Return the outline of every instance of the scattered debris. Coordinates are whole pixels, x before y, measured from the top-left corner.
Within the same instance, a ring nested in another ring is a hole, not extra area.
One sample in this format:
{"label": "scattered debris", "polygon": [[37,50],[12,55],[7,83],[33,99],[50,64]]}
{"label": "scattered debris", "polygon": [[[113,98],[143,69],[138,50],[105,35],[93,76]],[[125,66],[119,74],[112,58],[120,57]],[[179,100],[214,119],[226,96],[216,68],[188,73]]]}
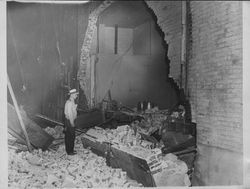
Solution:
{"label": "scattered debris", "polygon": [[63,132],[64,128],[61,126],[55,126],[54,128],[50,127],[46,127],[44,130],[50,135],[54,137],[56,139],[63,138],[64,136]]}
{"label": "scattered debris", "polygon": [[149,135],[157,131],[158,130],[160,131],[161,127],[162,129],[163,123],[166,119],[167,120],[169,112],[167,111],[169,110],[158,110],[158,109],[156,106],[155,108],[149,109],[142,113],[142,116],[145,118],[139,122],[140,121],[136,121],[132,123],[132,126],[137,127],[137,129],[141,132]]}
{"label": "scattered debris", "polygon": [[[47,150],[48,146],[53,142],[54,138],[44,131],[41,127],[28,117],[24,110],[23,112],[22,110],[21,114],[27,133],[30,142],[32,146],[36,148],[40,148],[44,150]],[[26,144],[24,135],[14,107],[9,102],[8,105],[8,133],[18,140],[20,142],[18,143]]]}
{"label": "scattered debris", "polygon": [[[178,159],[176,155],[172,154],[168,154],[166,155],[162,154],[161,148],[154,147],[151,142],[147,141],[141,140],[139,133],[134,131],[133,128],[128,125],[123,125],[111,130],[109,129],[103,129],[98,127],[88,130],[84,137],[94,142],[104,143],[108,143],[112,145],[112,149],[116,149],[126,153],[143,160],[146,160],[150,172],[157,181],[163,179],[160,185],[156,182],[156,186],[172,186],[172,185],[179,186],[190,186],[190,181],[187,174],[188,170],[186,163]],[[167,177],[171,177],[165,183],[163,178],[167,179]],[[178,182],[174,179],[172,177],[177,178]],[[125,169],[127,167],[121,167]]]}
{"label": "scattered debris", "polygon": [[60,145],[56,152],[38,150],[34,150],[32,153],[28,152],[24,152],[16,153],[15,150],[9,149],[9,187],[22,188],[53,188],[57,187],[76,188],[99,187],[137,187],[141,185],[135,181],[131,181],[121,169],[114,169],[106,165],[106,161],[105,159],[94,154],[88,149],[83,149],[80,137],[79,135],[76,140],[75,150],[77,151],[77,155],[71,156],[66,155],[65,152],[64,144]]}

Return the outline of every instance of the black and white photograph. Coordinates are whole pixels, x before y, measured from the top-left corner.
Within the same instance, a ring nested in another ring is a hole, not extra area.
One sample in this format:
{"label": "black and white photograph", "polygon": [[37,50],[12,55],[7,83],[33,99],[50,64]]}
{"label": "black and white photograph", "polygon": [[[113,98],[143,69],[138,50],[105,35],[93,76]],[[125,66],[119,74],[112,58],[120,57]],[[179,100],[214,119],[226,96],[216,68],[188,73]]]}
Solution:
{"label": "black and white photograph", "polygon": [[82,188],[199,187],[214,186],[214,188],[225,187],[250,188],[250,132],[249,121],[250,94],[248,77],[250,70],[250,1],[187,1],[107,0],[40,0],[0,1],[0,14],[1,69],[0,83],[1,93],[1,125],[0,136],[2,177],[0,181],[1,188]]}

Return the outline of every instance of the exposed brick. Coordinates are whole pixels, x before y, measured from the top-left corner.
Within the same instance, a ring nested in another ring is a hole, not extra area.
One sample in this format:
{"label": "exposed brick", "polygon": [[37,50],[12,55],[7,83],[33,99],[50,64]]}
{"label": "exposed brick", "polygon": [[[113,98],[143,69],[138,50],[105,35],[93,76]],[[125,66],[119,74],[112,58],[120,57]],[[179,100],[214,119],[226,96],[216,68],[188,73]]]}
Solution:
{"label": "exposed brick", "polygon": [[242,151],[242,62],[242,39],[241,4],[238,2],[207,2],[191,1],[192,27],[192,49],[189,61],[188,74],[188,84],[192,110],[192,117],[197,122],[198,136],[198,143],[207,144],[218,147],[235,151]]}
{"label": "exposed brick", "polygon": [[182,13],[182,2],[180,1],[145,1],[148,5],[154,12],[157,17],[157,22],[165,34],[165,39],[166,43],[169,45],[168,56],[169,60],[170,58],[170,70],[169,77],[172,77],[178,84],[180,80],[181,71],[180,67],[181,61],[181,37],[182,27],[181,23]]}
{"label": "exposed brick", "polygon": [[[192,121],[197,123],[197,139],[198,147],[205,145],[203,151],[198,153],[195,170],[195,175],[204,185],[216,185],[241,184],[242,180],[241,169],[232,168],[226,165],[231,163],[222,161],[210,162],[212,158],[219,159],[221,156],[222,149],[229,154],[233,151],[242,153],[243,144],[242,113],[242,12],[241,2],[231,1],[190,1],[191,19],[189,32],[190,34],[188,51],[188,89],[187,93],[190,98],[192,117]],[[178,82],[180,74],[181,34],[181,1],[147,1],[147,4],[152,8],[158,19],[158,23],[165,34],[165,39],[169,46],[168,56],[170,60],[170,75]],[[227,170],[232,175],[239,175],[237,178],[233,176],[229,178],[227,175],[221,179],[214,175],[224,174],[223,170]],[[212,151],[203,156],[203,153],[208,149]],[[213,167],[215,171],[207,170]],[[242,163],[241,158],[236,161]],[[220,156],[216,154],[221,152]],[[239,163],[233,163],[235,166]],[[216,152],[212,155],[211,152]],[[233,155],[237,158],[240,157]]]}

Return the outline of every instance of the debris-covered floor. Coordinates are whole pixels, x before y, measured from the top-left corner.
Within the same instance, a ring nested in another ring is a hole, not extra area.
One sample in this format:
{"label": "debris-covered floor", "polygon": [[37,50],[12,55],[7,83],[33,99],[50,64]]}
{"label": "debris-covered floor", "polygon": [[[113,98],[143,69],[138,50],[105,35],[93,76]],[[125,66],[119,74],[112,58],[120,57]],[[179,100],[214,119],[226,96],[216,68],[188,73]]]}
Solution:
{"label": "debris-covered floor", "polygon": [[76,140],[75,150],[77,151],[77,154],[73,156],[66,156],[64,144],[61,144],[56,152],[48,151],[34,150],[31,154],[29,151],[16,153],[15,150],[9,149],[9,187],[26,188],[32,188],[36,187],[41,188],[61,187],[72,188],[99,187],[132,187],[130,186],[139,187],[142,185],[133,180],[129,179],[126,175],[126,173],[120,169],[114,169],[106,165],[105,159],[91,152],[91,150],[83,148],[81,141],[81,136],[78,136]]}
{"label": "debris-covered floor", "polygon": [[[158,141],[150,135],[159,131],[166,127],[162,124],[169,118],[173,122],[173,116],[164,111],[154,109],[145,111],[145,114],[140,114],[143,119],[134,121],[129,124],[103,128],[96,126],[89,129],[82,130],[76,129],[75,149],[78,154],[71,156],[67,155],[65,149],[63,127],[58,125],[53,128],[49,127],[41,129],[53,138],[53,142],[46,151],[36,149],[31,152],[29,152],[26,146],[17,143],[17,139],[13,138],[9,134],[9,187],[26,188],[38,188],[65,187],[69,188],[112,187],[131,187],[154,186],[191,186],[192,163],[181,159],[173,153],[163,153],[162,149],[167,148],[162,140]],[[145,137],[152,140],[145,140]],[[148,179],[153,181],[144,181]]]}
{"label": "debris-covered floor", "polygon": [[76,138],[75,145],[76,155],[72,156],[66,155],[63,139],[63,128],[59,126],[52,128],[48,127],[44,130],[56,139],[50,147],[55,147],[54,149],[50,148],[50,151],[34,150],[32,152],[24,151],[18,151],[17,149],[9,148],[9,187],[26,188],[38,188],[65,187],[69,188],[112,187],[142,187],[143,185],[135,180],[130,179],[125,171],[120,168],[115,169],[108,166],[105,158],[95,154],[88,148],[84,148],[83,143],[83,138],[92,140],[91,138],[98,134],[98,138],[97,142],[103,143],[107,140],[113,144],[115,144],[115,148],[131,154],[135,157],[147,160],[148,165],[151,165],[150,170],[154,178],[158,185],[166,184],[178,186],[190,186],[190,181],[187,173],[188,169],[187,165],[173,154],[163,155],[160,149],[157,148],[151,149],[152,145],[148,142],[142,141],[135,143],[136,139],[138,142],[138,136],[132,136],[133,129],[127,125],[123,125],[111,130],[96,127],[89,130],[85,133],[79,134]]}

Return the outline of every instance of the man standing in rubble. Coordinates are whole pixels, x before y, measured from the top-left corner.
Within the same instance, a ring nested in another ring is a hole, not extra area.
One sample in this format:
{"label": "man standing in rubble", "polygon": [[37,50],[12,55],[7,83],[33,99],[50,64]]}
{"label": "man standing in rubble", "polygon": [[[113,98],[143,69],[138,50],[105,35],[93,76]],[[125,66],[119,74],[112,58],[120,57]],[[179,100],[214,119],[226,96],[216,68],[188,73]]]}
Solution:
{"label": "man standing in rubble", "polygon": [[68,155],[73,155],[77,153],[74,151],[75,133],[75,120],[77,116],[77,104],[75,104],[75,100],[79,94],[76,89],[73,89],[69,91],[69,95],[70,95],[69,99],[66,101],[64,110],[65,118],[65,145],[66,151]]}

